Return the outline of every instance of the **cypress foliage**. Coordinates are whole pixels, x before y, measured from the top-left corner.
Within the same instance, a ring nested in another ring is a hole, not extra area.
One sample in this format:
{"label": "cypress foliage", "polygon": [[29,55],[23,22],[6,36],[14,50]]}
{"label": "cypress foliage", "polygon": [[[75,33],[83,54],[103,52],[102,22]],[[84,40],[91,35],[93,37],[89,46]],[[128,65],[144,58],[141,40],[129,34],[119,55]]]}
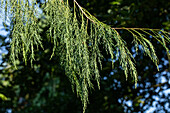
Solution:
{"label": "cypress foliage", "polygon": [[[68,0],[64,2],[60,0],[46,0],[42,7],[43,12],[41,14],[39,7],[35,7],[38,5],[35,0],[1,0],[1,9],[3,9],[5,13],[5,21],[7,16],[12,21],[11,32],[12,39],[10,44],[11,48],[10,52],[11,54],[10,59],[17,68],[17,60],[19,60],[19,56],[22,56],[25,63],[29,60],[32,64],[35,59],[34,51],[43,46],[41,34],[44,27],[48,26],[46,33],[49,39],[53,44],[53,48],[51,58],[56,56],[60,56],[61,60],[61,64],[65,67],[65,72],[71,82],[73,91],[76,91],[77,95],[81,98],[84,113],[87,106],[89,89],[93,88],[92,80],[95,80],[100,88],[100,77],[99,70],[102,69],[102,61],[104,58],[102,53],[104,49],[111,57],[111,59],[119,58],[120,64],[127,78],[129,74],[134,77],[135,85],[137,84],[137,72],[135,66],[135,61],[132,55],[125,42],[120,35],[117,29],[122,29],[126,30],[132,34],[133,42],[136,52],[138,52],[139,45],[142,45],[142,48],[145,54],[149,56],[150,58],[155,64],[158,68],[158,59],[155,52],[154,48],[151,42],[147,39],[147,35],[149,35],[156,39],[167,50],[167,54],[169,55],[169,51],[165,44],[170,42],[170,38],[169,37],[170,33],[162,30],[143,28],[112,28],[108,25],[101,22],[93,16],[85,9],[78,4],[76,0],[74,0],[74,7],[72,12],[68,2]],[[44,19],[45,24],[41,25],[38,21],[41,15]]]}

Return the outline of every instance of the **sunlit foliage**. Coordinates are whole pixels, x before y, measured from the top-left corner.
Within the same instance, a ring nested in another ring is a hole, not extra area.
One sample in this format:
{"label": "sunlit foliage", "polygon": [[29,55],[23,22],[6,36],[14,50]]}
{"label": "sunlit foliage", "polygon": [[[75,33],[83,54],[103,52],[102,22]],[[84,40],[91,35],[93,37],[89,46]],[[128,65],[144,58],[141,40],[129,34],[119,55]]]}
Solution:
{"label": "sunlit foliage", "polygon": [[[10,44],[11,46],[10,52],[11,54],[10,59],[17,68],[17,61],[19,60],[19,56],[23,56],[23,61],[27,64],[28,60],[32,63],[36,61],[35,52],[40,48],[44,48],[42,43],[43,37],[39,36],[42,34],[42,28],[47,28],[46,32],[43,32],[49,39],[53,45],[53,49],[51,51],[51,57],[59,56],[61,61],[61,65],[65,68],[65,72],[69,79],[72,84],[72,88],[77,94],[81,98],[84,109],[84,113],[87,106],[89,89],[93,88],[93,84],[92,81],[97,81],[98,86],[100,89],[100,75],[99,70],[102,69],[102,61],[104,58],[102,52],[104,51],[110,56],[112,60],[118,57],[120,65],[124,71],[127,79],[129,73],[134,79],[136,85],[137,83],[137,72],[135,66],[135,61],[130,51],[127,46],[127,42],[124,41],[117,30],[122,29],[127,31],[132,34],[133,42],[136,52],[138,52],[139,45],[142,46],[143,52],[150,57],[150,58],[155,64],[158,68],[158,59],[154,48],[151,42],[146,38],[149,36],[155,38],[166,50],[168,54],[169,51],[165,44],[170,42],[169,33],[165,31],[156,29],[140,28],[113,28],[101,22],[82,7],[74,0],[74,7],[70,8],[68,1],[54,0],[49,0],[45,2],[41,8],[42,12],[40,11],[40,7],[37,6],[36,0],[9,0],[1,0],[1,9],[4,9],[5,15],[4,22],[8,16],[10,19],[12,24],[11,33],[12,39]],[[40,24],[39,18],[44,18],[44,24]],[[112,63],[113,67],[114,67],[114,61]]]}

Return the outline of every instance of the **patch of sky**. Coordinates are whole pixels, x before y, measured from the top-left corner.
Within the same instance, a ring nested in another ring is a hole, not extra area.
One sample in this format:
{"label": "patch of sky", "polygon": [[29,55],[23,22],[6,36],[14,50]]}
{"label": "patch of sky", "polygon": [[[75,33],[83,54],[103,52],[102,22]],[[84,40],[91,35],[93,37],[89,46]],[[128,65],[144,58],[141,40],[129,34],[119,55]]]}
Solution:
{"label": "patch of sky", "polygon": [[162,96],[163,94],[163,92],[159,92],[159,95]]}
{"label": "patch of sky", "polygon": [[146,93],[145,98],[148,98],[150,94],[148,93]]}
{"label": "patch of sky", "polygon": [[137,82],[137,87],[139,87],[139,84]]}
{"label": "patch of sky", "polygon": [[157,93],[160,91],[160,87],[158,87],[155,89],[155,93],[156,91]]}
{"label": "patch of sky", "polygon": [[131,49],[133,53],[137,52],[135,51],[135,47],[132,47]]}
{"label": "patch of sky", "polygon": [[129,106],[127,107],[132,107],[132,101],[128,100],[130,101],[126,101],[126,104]]}
{"label": "patch of sky", "polygon": [[158,73],[153,76],[158,77],[159,77],[159,73]]}
{"label": "patch of sky", "polygon": [[119,101],[117,102],[122,103],[122,100],[120,99],[117,100]]}
{"label": "patch of sky", "polygon": [[[5,11],[5,6],[6,8],[5,4],[6,0],[2,1],[4,2],[1,2],[3,5],[0,4],[1,5],[0,10],[0,18],[4,21],[8,20],[9,19],[10,21],[13,16],[13,13],[11,13],[11,7],[8,3],[7,9],[7,11]],[[7,2],[11,1],[9,0],[7,0]]]}
{"label": "patch of sky", "polygon": [[107,80],[107,77],[103,77],[103,80]]}
{"label": "patch of sky", "polygon": [[143,84],[140,84],[140,87],[143,87]]}
{"label": "patch of sky", "polygon": [[150,35],[149,38],[153,38],[154,37]]}
{"label": "patch of sky", "polygon": [[[158,83],[163,83],[167,82],[167,80],[165,76],[160,76],[161,77],[157,78],[157,83],[160,84]],[[162,75],[167,74],[166,73],[165,71],[161,73],[161,74]],[[165,73],[163,74],[162,73]]]}
{"label": "patch of sky", "polygon": [[[0,65],[2,63],[2,56],[0,55]],[[1,54],[1,53],[0,53]]]}
{"label": "patch of sky", "polygon": [[170,103],[165,103],[164,105],[165,109],[167,109],[169,113],[170,113]]}
{"label": "patch of sky", "polygon": [[146,86],[144,87],[150,87],[151,86],[150,82],[146,82]]}
{"label": "patch of sky", "polygon": [[156,101],[155,100],[152,104],[153,107],[157,107],[155,106],[159,103]]}
{"label": "patch of sky", "polygon": [[152,98],[157,101],[159,101],[159,100],[158,96],[153,95]]}
{"label": "patch of sky", "polygon": [[[3,36],[3,37],[8,35],[10,33],[6,31],[3,25],[3,21],[0,17],[0,35]],[[9,22],[6,23],[9,24]]]}
{"label": "patch of sky", "polygon": [[164,89],[163,94],[166,96],[170,95],[170,88],[169,88],[165,90]]}
{"label": "patch of sky", "polygon": [[163,64],[160,64],[158,66],[160,70],[163,66],[161,65]]}
{"label": "patch of sky", "polygon": [[3,54],[7,54],[8,52],[5,47],[6,46],[2,46],[0,49],[0,54],[2,55]]}
{"label": "patch of sky", "polygon": [[[157,92],[159,96],[153,95],[155,96],[152,96],[155,101],[153,102],[153,106],[144,105],[146,106],[144,106],[144,110],[145,112],[143,113],[151,113],[156,111],[157,110],[157,106],[161,107],[158,103],[158,101],[167,103],[163,106],[167,109],[165,110],[169,110],[170,111],[169,107],[168,109],[169,103],[165,101],[167,101],[167,100],[159,98],[160,97],[164,96],[168,97],[168,96],[170,93],[170,88],[169,90],[167,85],[165,86],[157,87],[156,89],[152,88],[149,89],[151,90],[155,90],[155,92]],[[158,73],[154,75],[157,79],[156,78],[157,84],[162,83],[164,83],[168,81],[169,85],[170,83],[170,81],[165,78],[165,75],[170,76],[170,73],[165,71],[161,73]],[[141,99],[140,98],[141,102],[143,99],[144,102],[146,97],[147,99],[150,95],[149,93],[146,93],[145,98]],[[151,87],[151,84],[148,82],[147,82],[145,87],[148,88],[146,87]],[[139,90],[139,94],[144,92],[148,92],[148,90],[144,91],[146,90]],[[131,102],[132,102],[134,101],[129,102],[131,101],[126,102],[128,101],[124,101],[124,104],[129,104],[129,106]],[[143,106],[142,102],[140,105],[141,107]],[[161,92],[160,89],[163,89]],[[118,101],[121,102],[121,99]],[[148,104],[150,103],[149,101]],[[142,85],[141,87],[143,87]],[[163,111],[161,112],[163,113]],[[161,65],[160,66],[161,68]]]}
{"label": "patch of sky", "polygon": [[12,113],[12,109],[7,109],[6,112],[8,113]]}
{"label": "patch of sky", "polygon": [[148,107],[148,110],[145,112],[143,113],[154,113],[154,112],[156,109],[156,107]]}
{"label": "patch of sky", "polygon": [[118,82],[116,79],[112,80],[116,83]]}
{"label": "patch of sky", "polygon": [[164,58],[160,59],[164,62],[164,65],[168,65],[169,63],[169,61]]}
{"label": "patch of sky", "polygon": [[139,50],[143,50],[143,46],[141,45],[137,46],[139,47]]}
{"label": "patch of sky", "polygon": [[110,75],[114,75],[114,72],[111,72]]}
{"label": "patch of sky", "polygon": [[132,54],[134,58],[135,58],[137,54],[135,48],[137,48],[133,46],[131,49],[131,51],[134,53]]}
{"label": "patch of sky", "polygon": [[144,69],[144,71],[148,70],[149,68],[147,65]]}
{"label": "patch of sky", "polygon": [[135,58],[137,54],[138,53],[134,53],[133,56]]}
{"label": "patch of sky", "polygon": [[35,15],[38,19],[40,16],[43,12],[41,8],[40,9],[40,4],[36,4],[38,5],[35,5],[36,12],[34,12]]}
{"label": "patch of sky", "polygon": [[118,83],[117,87],[121,88],[119,87],[121,87],[121,82],[119,80]]}
{"label": "patch of sky", "polygon": [[143,108],[143,110],[145,110],[150,106],[147,105],[146,104]]}

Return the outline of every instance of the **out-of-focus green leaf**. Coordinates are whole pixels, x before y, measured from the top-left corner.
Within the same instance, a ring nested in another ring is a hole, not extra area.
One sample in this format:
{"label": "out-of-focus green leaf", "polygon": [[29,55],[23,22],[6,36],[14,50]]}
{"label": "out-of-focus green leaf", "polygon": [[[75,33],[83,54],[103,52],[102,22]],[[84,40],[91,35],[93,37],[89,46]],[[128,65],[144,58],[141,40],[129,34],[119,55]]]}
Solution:
{"label": "out-of-focus green leaf", "polygon": [[8,99],[4,94],[0,93],[0,98],[4,101]]}
{"label": "out-of-focus green leaf", "polygon": [[120,5],[122,0],[117,0],[109,3],[112,5]]}

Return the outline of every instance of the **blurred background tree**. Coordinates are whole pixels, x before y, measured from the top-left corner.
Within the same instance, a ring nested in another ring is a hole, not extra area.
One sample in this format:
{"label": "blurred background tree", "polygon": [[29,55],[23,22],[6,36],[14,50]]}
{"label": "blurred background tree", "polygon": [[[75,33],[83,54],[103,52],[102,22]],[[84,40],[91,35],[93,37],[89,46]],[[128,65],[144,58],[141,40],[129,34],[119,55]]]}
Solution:
{"label": "blurred background tree", "polygon": [[[63,68],[60,64],[59,58],[57,56],[49,60],[51,54],[50,50],[53,48],[50,44],[46,35],[42,33],[45,50],[36,51],[35,54],[38,59],[33,64],[32,69],[29,63],[26,66],[24,62],[18,61],[18,70],[15,69],[13,65],[9,63],[9,44],[11,38],[9,28],[8,26],[4,26],[1,32],[4,30],[8,31],[8,36],[0,36],[0,51],[1,55],[0,68],[0,94],[4,94],[8,99],[5,101],[0,99],[0,112],[4,113],[11,110],[14,113],[55,113],[82,113],[82,105],[80,100],[72,91],[70,82],[66,76]],[[155,65],[148,58],[148,56],[143,56],[143,52],[141,51],[137,54],[134,53],[133,55],[137,62],[136,65],[138,72],[138,82],[137,87],[135,90],[133,79],[129,76],[127,82],[123,72],[116,58],[114,68],[112,70],[110,57],[105,54],[105,59],[103,62],[103,70],[101,70],[101,89],[99,90],[91,91],[89,99],[90,103],[87,108],[86,113],[107,113],[138,112],[170,112],[170,97],[169,80],[170,76],[169,63],[166,51],[158,42],[151,37],[148,37],[155,47],[159,60],[159,65],[160,71],[158,72]],[[170,2],[167,0],[116,0],[79,0],[78,2],[92,14],[101,21],[114,27],[140,27],[164,29],[168,31],[170,30]],[[128,42],[132,41],[129,34],[122,30],[120,30],[124,40]],[[132,53],[134,52],[134,48],[130,43],[127,47],[131,48]],[[73,6],[72,1],[70,1],[71,8]],[[166,46],[170,48],[170,44]],[[43,1],[39,0],[40,4]],[[97,88],[97,85],[93,86]]]}

